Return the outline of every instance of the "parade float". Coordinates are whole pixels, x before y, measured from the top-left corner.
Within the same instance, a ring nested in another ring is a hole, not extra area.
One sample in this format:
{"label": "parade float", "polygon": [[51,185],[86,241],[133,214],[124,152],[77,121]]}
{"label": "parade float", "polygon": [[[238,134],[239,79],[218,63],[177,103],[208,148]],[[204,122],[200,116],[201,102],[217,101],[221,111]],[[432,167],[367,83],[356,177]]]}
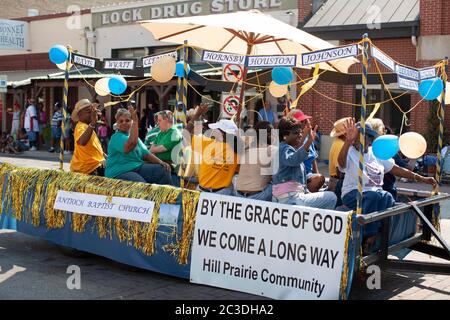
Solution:
{"label": "parade float", "polygon": [[[67,247],[99,255],[129,265],[189,280],[193,283],[215,286],[278,299],[348,299],[355,275],[372,263],[388,269],[449,274],[448,264],[415,262],[389,259],[389,255],[402,254],[407,250],[418,250],[450,261],[450,249],[439,233],[440,203],[450,199],[450,195],[434,192],[402,190],[409,200],[386,211],[366,214],[362,210],[362,158],[360,159],[358,207],[356,211],[334,211],[257,201],[190,190],[183,183],[181,188],[128,182],[61,171],[21,168],[8,164],[0,164],[0,188],[2,195],[0,206],[0,227],[12,229]],[[114,71],[117,75],[99,80],[94,87],[98,95],[113,95],[121,102],[130,100],[134,93],[124,95],[129,80],[124,74],[149,67],[152,77],[137,81],[144,83],[151,81],[166,82],[176,76],[178,80],[177,100],[185,103],[191,81],[208,82],[189,68],[186,58],[188,50],[197,53],[203,49],[202,60],[206,63],[224,63],[242,66],[242,75],[231,84],[224,81],[221,85],[236,94],[235,87],[240,86],[235,120],[240,123],[240,115],[245,102],[245,86],[257,86],[262,94],[267,90],[276,97],[289,95],[289,86],[301,86],[300,92],[286,108],[296,108],[303,94],[313,88],[318,79],[331,73],[347,74],[351,64],[361,63],[362,89],[360,142],[364,147],[368,66],[369,56],[377,68],[381,84],[384,80],[378,62],[397,74],[399,86],[405,90],[419,91],[425,100],[440,98],[440,131],[436,179],[440,181],[445,99],[448,61],[444,60],[431,67],[420,70],[399,64],[374,45],[366,35],[359,43],[338,47],[258,12],[240,12],[231,14],[163,20],[141,24],[159,40],[182,44],[177,50],[132,61],[117,59],[102,60],[78,54],[69,46],[54,46],[50,52],[50,59],[65,68],[64,108],[67,107],[68,82],[71,68],[82,75],[84,70]],[[417,158],[426,150],[416,150],[420,137],[381,141],[382,156],[392,156],[400,150]],[[360,233],[362,226],[375,221],[382,221],[381,240],[371,254],[362,254]],[[311,69],[311,77],[303,80],[298,73],[298,68]],[[61,170],[65,156],[61,153]],[[259,69],[250,76],[251,69]]]}

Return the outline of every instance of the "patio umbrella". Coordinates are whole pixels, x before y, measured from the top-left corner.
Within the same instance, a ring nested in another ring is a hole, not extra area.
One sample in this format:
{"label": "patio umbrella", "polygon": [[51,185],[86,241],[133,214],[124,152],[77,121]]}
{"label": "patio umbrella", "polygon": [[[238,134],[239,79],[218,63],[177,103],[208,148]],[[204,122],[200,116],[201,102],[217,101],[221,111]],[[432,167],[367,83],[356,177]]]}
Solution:
{"label": "patio umbrella", "polygon": [[[208,15],[150,21],[144,21],[140,24],[152,33],[157,40],[180,44],[186,41],[191,45],[208,50],[225,52],[246,55],[276,55],[297,54],[297,67],[308,69],[312,66],[302,66],[301,61],[301,54],[327,48],[333,48],[333,45],[319,38],[256,10],[232,13]],[[352,57],[319,64],[321,69],[347,73],[350,66],[358,61]],[[245,88],[245,82],[248,69],[244,68],[243,77],[244,81],[241,91],[240,103],[237,114],[239,120]]]}

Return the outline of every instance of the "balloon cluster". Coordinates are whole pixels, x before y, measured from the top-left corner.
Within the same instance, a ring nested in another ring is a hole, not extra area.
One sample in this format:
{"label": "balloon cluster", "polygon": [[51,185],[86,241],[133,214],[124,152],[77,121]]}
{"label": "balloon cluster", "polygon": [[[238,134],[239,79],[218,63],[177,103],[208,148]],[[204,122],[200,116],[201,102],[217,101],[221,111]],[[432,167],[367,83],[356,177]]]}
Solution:
{"label": "balloon cluster", "polygon": [[190,73],[191,69],[188,63],[187,66],[187,73],[185,73],[184,64],[183,60],[177,63],[173,57],[166,56],[159,59],[155,61],[151,68],[151,74],[154,80],[160,83],[165,83],[171,80],[175,74],[179,78],[187,77]]}
{"label": "balloon cluster", "polygon": [[284,96],[288,91],[288,85],[293,79],[293,70],[288,67],[275,67],[272,71],[272,81],[269,86],[269,91],[271,95],[277,98]]}
{"label": "balloon cluster", "polygon": [[394,135],[384,135],[379,137],[373,142],[372,147],[373,152],[376,158],[383,160],[387,160],[392,158],[397,154],[399,150],[409,159],[416,159],[421,157],[426,151],[427,147],[427,143],[424,137],[418,133],[414,132],[409,132],[400,136],[400,138]]}
{"label": "balloon cluster", "polygon": [[118,95],[122,94],[126,91],[127,87],[127,81],[123,78],[125,77],[115,75],[115,76],[110,77],[106,78],[102,78],[97,81],[95,85],[95,89],[96,93],[100,96],[106,96],[110,94]]}

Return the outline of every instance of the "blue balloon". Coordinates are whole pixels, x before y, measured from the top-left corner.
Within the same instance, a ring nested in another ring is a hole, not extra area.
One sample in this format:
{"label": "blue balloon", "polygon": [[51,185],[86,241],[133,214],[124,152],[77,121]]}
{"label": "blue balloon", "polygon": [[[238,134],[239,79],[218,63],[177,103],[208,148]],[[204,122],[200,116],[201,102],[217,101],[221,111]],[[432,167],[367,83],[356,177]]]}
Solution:
{"label": "blue balloon", "polygon": [[287,67],[274,67],[272,71],[272,77],[273,81],[279,85],[286,85],[290,83],[292,81],[293,77],[293,72],[291,68]]}
{"label": "blue balloon", "polygon": [[55,45],[50,49],[49,54],[49,60],[55,64],[61,64],[67,61],[69,57],[69,53],[66,47],[65,47],[61,45]]}
{"label": "blue balloon", "polygon": [[[185,62],[181,61],[176,64],[176,76],[182,78],[183,78],[185,73],[184,70],[184,63]],[[187,75],[189,75],[191,69],[190,68],[189,64],[187,64]]]}
{"label": "blue balloon", "polygon": [[127,88],[127,83],[125,79],[121,76],[114,76],[109,79],[108,86],[112,94],[119,95],[123,93],[124,93]]}
{"label": "blue balloon", "polygon": [[428,79],[421,82],[419,86],[419,92],[422,97],[426,100],[433,100],[439,97],[444,89],[444,85],[442,79],[438,78],[431,78],[433,79]]}
{"label": "blue balloon", "polygon": [[398,136],[392,135],[384,135],[379,137],[373,142],[372,146],[372,150],[376,158],[383,160],[388,160],[395,156],[399,150],[399,140]]}

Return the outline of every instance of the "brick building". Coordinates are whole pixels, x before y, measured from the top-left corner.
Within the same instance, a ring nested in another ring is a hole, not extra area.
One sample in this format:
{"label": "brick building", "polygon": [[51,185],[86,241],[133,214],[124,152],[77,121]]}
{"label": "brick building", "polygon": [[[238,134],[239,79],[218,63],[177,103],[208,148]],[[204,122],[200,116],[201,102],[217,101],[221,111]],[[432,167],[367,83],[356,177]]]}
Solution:
{"label": "brick building", "polygon": [[[392,0],[388,1],[320,0],[299,0],[299,27],[308,32],[320,37],[337,45],[358,42],[364,33],[368,33],[374,44],[399,63],[416,68],[431,66],[450,55],[450,1],[442,0]],[[300,103],[305,112],[315,116],[323,133],[327,134],[332,129],[332,122],[344,116],[359,114],[358,107],[347,105],[327,99],[315,92],[310,92],[301,98]],[[360,103],[360,85],[338,85],[319,81],[314,88],[318,91],[339,100],[356,104]],[[429,114],[430,102],[423,102],[408,115],[411,126],[407,129],[425,134],[428,125],[426,120]],[[382,107],[377,116],[382,118],[390,126],[397,131],[401,125],[402,115],[391,102]],[[389,99],[387,92],[378,84],[369,85],[368,102],[373,103]],[[414,93],[402,96],[397,102],[400,107],[405,111],[419,102],[421,98],[419,94]],[[388,85],[394,96],[403,92],[394,81]],[[377,72],[372,62],[369,72]],[[355,66],[352,71],[360,71],[360,66]],[[391,72],[387,69],[382,67],[382,72]],[[446,125],[450,125],[450,120],[447,116]]]}

